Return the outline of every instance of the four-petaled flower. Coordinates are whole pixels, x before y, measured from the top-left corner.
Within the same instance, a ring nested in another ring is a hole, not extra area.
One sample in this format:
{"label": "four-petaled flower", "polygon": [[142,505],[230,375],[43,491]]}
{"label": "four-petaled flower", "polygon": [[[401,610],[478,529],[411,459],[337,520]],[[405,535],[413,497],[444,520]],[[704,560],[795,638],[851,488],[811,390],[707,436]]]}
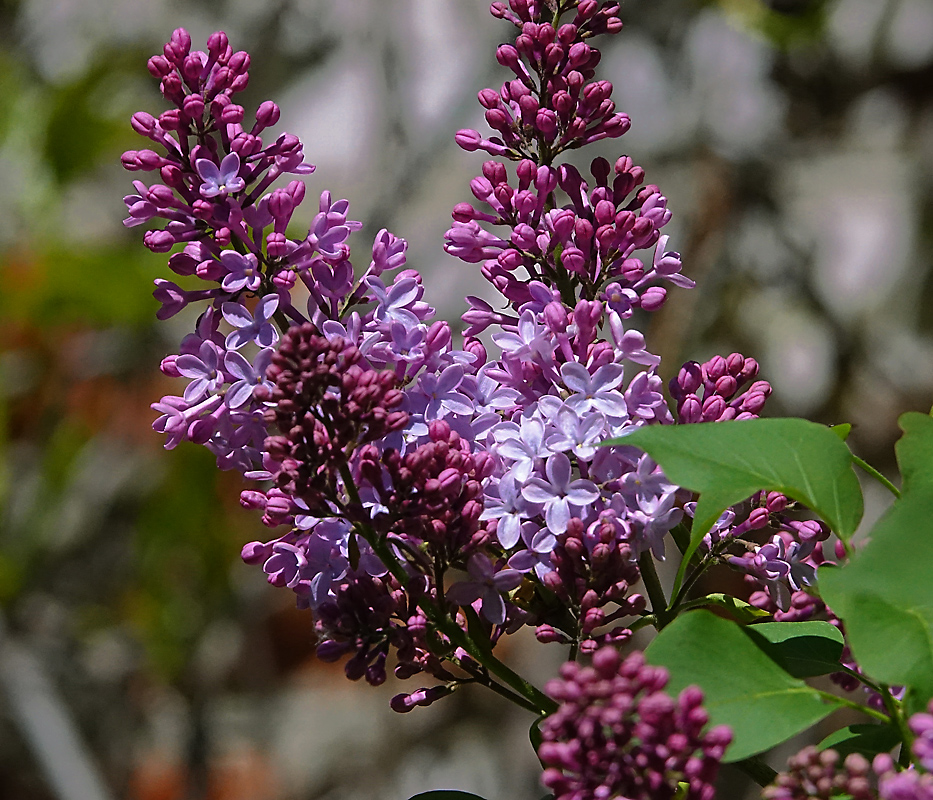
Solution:
{"label": "four-petaled flower", "polygon": [[546,525],[555,534],[564,533],[571,518],[571,506],[581,509],[597,500],[600,495],[599,489],[592,481],[581,479],[571,481],[572,473],[572,466],[569,458],[564,453],[556,453],[547,459],[545,469],[548,481],[536,477],[531,479],[522,487],[522,495],[527,501],[544,504]]}
{"label": "four-petaled flower", "polygon": [[238,350],[247,344],[254,342],[261,347],[272,347],[279,339],[278,331],[270,321],[278,307],[279,299],[276,294],[263,296],[257,304],[254,312],[250,313],[246,307],[241,304],[229,302],[222,305],[222,313],[227,322],[236,328],[226,338],[225,345],[228,350]]}
{"label": "four-petaled flower", "polygon": [[195,160],[195,169],[203,182],[200,188],[201,196],[208,199],[219,196],[224,197],[228,194],[240,191],[246,186],[243,178],[239,177],[240,161],[239,155],[235,152],[231,152],[223,158],[219,167],[212,160],[203,158]]}
{"label": "four-petaled flower", "polygon": [[480,600],[483,617],[495,624],[501,624],[505,621],[507,612],[502,594],[518,588],[523,578],[522,574],[516,570],[506,567],[497,571],[495,566],[487,556],[481,553],[474,553],[467,562],[467,567],[471,580],[455,583],[448,590],[446,594],[447,599],[460,606],[469,605]]}

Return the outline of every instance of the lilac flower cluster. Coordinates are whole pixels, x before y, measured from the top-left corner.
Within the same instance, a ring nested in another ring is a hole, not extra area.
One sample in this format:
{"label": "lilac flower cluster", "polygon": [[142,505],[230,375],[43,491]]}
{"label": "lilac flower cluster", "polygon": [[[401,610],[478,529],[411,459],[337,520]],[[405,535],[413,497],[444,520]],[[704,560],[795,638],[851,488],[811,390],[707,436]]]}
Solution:
{"label": "lilac flower cluster", "polygon": [[787,771],[779,774],[773,783],[762,792],[763,800],[826,800],[839,795],[846,795],[855,800],[933,800],[933,704],[932,700],[927,712],[915,713],[908,721],[908,726],[915,737],[910,749],[915,763],[907,769],[900,769],[888,753],[876,755],[871,764],[859,754],[849,754],[841,765],[839,755],[832,749],[821,751],[810,745],[789,759]]}
{"label": "lilac flower cluster", "polygon": [[[457,640],[477,614],[490,643],[526,624],[536,627],[539,640],[569,643],[586,653],[627,638],[632,618],[645,612],[645,599],[631,591],[639,578],[638,559],[664,556],[666,535],[682,520],[685,495],[648,456],[629,446],[601,446],[641,425],[754,417],[771,391],[754,361],[738,354],[684,367],[670,387],[677,404],[676,418],[665,401],[658,363],[638,329],[626,327],[637,309],[653,312],[667,297],[661,282],[692,287],[661,231],[671,217],[665,198],[630,159],[592,161],[589,182],[571,165],[555,162],[562,152],[626,132],[629,119],[613,109],[610,83],[593,79],[600,54],[589,42],[594,34],[619,30],[619,3],[563,2],[556,13],[543,3],[514,0],[491,11],[519,28],[514,44],[499,47],[498,58],[517,77],[479,96],[498,139],[461,131],[457,142],[512,162],[488,161],[470,187],[486,211],[462,203],[455,208],[446,250],[470,263],[483,262],[482,273],[503,296],[503,310],[471,297],[462,349],[455,349],[451,329],[425,301],[421,275],[405,267],[406,243],[385,230],[376,235],[368,268],[354,269],[348,239],[362,224],[348,218],[349,204],[324,192],[306,235],[291,239],[289,228],[306,189],[300,180],[273,188],[280,175],[309,173],[300,140],[286,133],[266,145],[260,136],[280,115],[274,103],[262,103],[251,128],[244,127],[245,111],[230,99],[248,81],[248,55],[232,52],[223,33],[210,36],[206,52],[192,51],[189,35],[179,29],[149,67],[174,108],[158,117],[135,114],[134,127],[164,151],[136,150],[124,155],[126,168],[159,173],[162,181],[126,198],[130,225],[166,220],[144,240],[157,253],[181,246],[169,259],[169,267],[199,289],[156,280],[162,319],[193,303],[207,303],[194,331],[162,365],[163,373],[189,381],[184,390],[153,405],[168,448],[186,440],[206,445],[220,465],[263,483],[240,496],[278,535],[245,545],[242,557],[313,610],[322,656],[351,653],[346,673],[380,683],[390,648],[399,656],[399,676],[426,672],[449,684],[457,680],[442,663],[464,670],[471,681],[488,678]],[[796,581],[807,554],[782,552],[740,562],[741,568],[766,582]],[[488,329],[496,354],[475,338]]]}
{"label": "lilac flower cluster", "polygon": [[877,800],[878,794],[874,791],[870,763],[862,756],[855,753],[849,755],[840,766],[840,756],[832,749],[820,751],[815,746],[808,746],[789,759],[787,771],[780,773],[773,783],[762,792],[763,800],[828,800],[841,794],[850,796],[854,800]]}
{"label": "lilac flower cluster", "polygon": [[[633,800],[670,800],[676,796],[691,800],[712,800],[720,760],[731,740],[730,730],[722,726],[703,732],[709,717],[701,707],[702,694],[695,686],[685,689],[676,701],[663,692],[669,678],[665,669],[646,665],[640,651],[623,660],[614,648],[602,648],[594,654],[591,668],[570,661],[561,668],[560,679],[551,680],[545,690],[562,705],[540,725],[542,740],[538,753],[546,768],[541,779],[557,800],[584,800],[617,797]],[[685,792],[679,789],[680,782],[688,785]]]}

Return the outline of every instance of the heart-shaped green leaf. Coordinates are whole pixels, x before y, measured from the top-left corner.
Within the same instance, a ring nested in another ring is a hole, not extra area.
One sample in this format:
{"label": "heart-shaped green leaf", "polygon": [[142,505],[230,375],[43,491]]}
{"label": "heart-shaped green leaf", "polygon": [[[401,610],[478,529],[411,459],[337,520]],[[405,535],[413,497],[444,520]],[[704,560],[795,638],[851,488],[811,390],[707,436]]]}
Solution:
{"label": "heart-shaped green leaf", "polygon": [[650,663],[666,667],[670,673],[669,691],[674,695],[690,684],[698,685],[704,693],[704,704],[712,725],[725,724],[733,730],[733,740],[724,760],[728,762],[738,761],[777,745],[829,715],[836,707],[828,697],[785,672],[745,635],[739,625],[699,609],[682,615],[662,630],[645,652]]}
{"label": "heart-shaped green leaf", "polygon": [[670,481],[700,494],[693,525],[690,545],[684,555],[673,594],[679,590],[690,557],[723,511],[760,490],[779,491],[803,503],[822,517],[842,539],[849,540],[862,517],[863,505],[860,486],[852,468],[852,456],[846,444],[830,428],[801,419],[756,419],[689,425],[659,425],[645,426],[605,444],[633,445],[644,450],[659,463]]}

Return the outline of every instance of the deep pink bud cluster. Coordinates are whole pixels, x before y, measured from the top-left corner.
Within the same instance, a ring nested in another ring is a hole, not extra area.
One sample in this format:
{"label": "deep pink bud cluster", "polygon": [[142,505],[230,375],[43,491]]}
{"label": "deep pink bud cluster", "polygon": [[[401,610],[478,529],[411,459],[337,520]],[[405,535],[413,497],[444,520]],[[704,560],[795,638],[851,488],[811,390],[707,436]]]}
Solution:
{"label": "deep pink bud cluster", "polygon": [[265,445],[268,455],[281,466],[274,478],[277,487],[304,501],[312,513],[323,517],[332,513],[331,503],[337,502],[337,483],[349,461],[351,449],[383,438],[407,425],[408,413],[397,410],[403,400],[394,371],[365,370],[360,366],[362,358],[358,348],[339,337],[329,340],[319,335],[312,324],[291,327],[286,333],[266,373],[274,388],[261,391],[260,399],[273,404],[266,412],[266,423],[274,424],[281,433],[267,438]]}
{"label": "deep pink bud cluster", "polygon": [[[428,542],[431,558],[445,564],[458,561],[488,542],[490,538],[479,518],[483,510],[482,482],[494,464],[487,453],[472,454],[470,445],[444,421],[435,421],[429,427],[429,441],[403,455],[392,448],[381,455],[373,448],[361,454],[360,472],[377,491],[382,505],[390,511],[373,517],[373,525],[381,532],[403,536],[417,547]],[[382,468],[389,479],[383,481]]]}
{"label": "deep pink bud cluster", "polygon": [[466,150],[482,149],[494,156],[504,156],[512,159],[531,158],[540,163],[548,163],[563,150],[580,147],[601,139],[622,136],[631,125],[628,116],[617,111],[611,99],[612,85],[607,81],[593,79],[601,53],[586,42],[593,34],[620,31],[619,3],[607,3],[600,9],[597,4],[586,1],[565,5],[565,13],[576,7],[576,16],[555,28],[553,11],[540,3],[510,2],[511,10],[502,3],[493,3],[491,14],[512,21],[520,30],[513,44],[502,44],[496,53],[499,63],[513,72],[517,78],[506,82],[498,93],[490,89],[483,90],[478,97],[486,110],[486,122],[500,135],[487,140],[472,130],[459,131],[457,142]]}
{"label": "deep pink bud cluster", "polygon": [[454,677],[444,669],[439,658],[430,652],[425,641],[425,621],[417,605],[418,598],[427,590],[424,580],[411,581],[404,590],[391,575],[376,577],[364,573],[350,576],[338,588],[334,596],[315,609],[315,631],[318,638],[317,656],[325,661],[335,661],[348,654],[352,655],[344,666],[347,677],[354,681],[363,678],[372,685],[381,685],[387,679],[386,664],[390,651],[394,653],[397,663],[394,670],[399,677],[407,678],[423,672],[448,681]]}
{"label": "deep pink bud cluster", "polygon": [[856,753],[850,754],[842,763],[839,754],[831,749],[821,751],[813,746],[808,746],[789,759],[787,771],[779,774],[772,785],[765,788],[762,794],[763,800],[828,800],[840,794],[849,795],[852,800],[877,800],[871,766],[866,758]]}
{"label": "deep pink bud cluster", "polygon": [[[642,594],[627,594],[640,576],[631,546],[619,537],[620,522],[611,511],[605,511],[587,530],[579,518],[571,519],[566,532],[559,536],[550,558],[554,571],[545,575],[542,582],[561,602],[559,614],[544,604],[528,608],[540,621],[535,633],[540,641],[563,642],[578,641],[582,652],[592,652],[602,645],[618,645],[630,637],[631,631],[621,624],[600,635],[593,633],[614,621],[639,614],[646,608],[646,602]],[[566,625],[565,613],[568,608],[579,630],[561,631]],[[607,609],[611,603],[615,608]]]}
{"label": "deep pink bud cluster", "polygon": [[[570,661],[561,667],[560,678],[547,683],[546,692],[561,705],[556,712],[541,723],[542,743],[537,753],[546,767],[541,782],[560,800],[596,800],[600,798],[626,798],[630,800],[671,800],[676,796],[691,800],[712,800],[720,761],[732,739],[729,729],[720,726],[704,733],[709,717],[702,707],[702,693],[695,686],[685,689],[676,701],[663,691],[669,679],[665,668],[648,666],[639,651],[623,659],[615,648],[598,649],[589,668]],[[689,785],[685,794],[677,794],[680,781]]]}
{"label": "deep pink bud cluster", "polygon": [[702,364],[693,361],[685,363],[676,377],[669,382],[669,389],[677,405],[678,421],[682,423],[708,422],[733,419],[750,419],[757,418],[772,390],[767,381],[753,381],[758,374],[759,366],[755,359],[745,357],[739,353],[733,353],[727,357],[717,356]]}

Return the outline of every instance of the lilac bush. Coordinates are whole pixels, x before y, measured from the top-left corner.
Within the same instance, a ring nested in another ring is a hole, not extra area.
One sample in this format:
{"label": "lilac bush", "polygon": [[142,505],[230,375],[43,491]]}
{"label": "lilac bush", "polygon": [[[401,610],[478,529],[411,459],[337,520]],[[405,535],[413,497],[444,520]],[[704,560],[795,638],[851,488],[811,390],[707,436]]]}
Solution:
{"label": "lilac bush", "polygon": [[[169,450],[185,440],[208,447],[221,469],[239,471],[248,483],[241,505],[260,512],[272,538],[245,544],[241,556],[309,610],[321,660],[345,660],[346,677],[380,685],[393,675],[430,684],[396,694],[391,708],[404,713],[477,682],[541,717],[543,783],[558,798],[713,798],[715,776],[732,737],[725,726],[708,729],[699,688],[684,688],[676,701],[664,693],[668,672],[618,650],[639,627],[664,628],[692,605],[691,589],[716,564],[736,570],[751,586],[745,614],[794,624],[832,614],[817,591],[817,567],[833,563],[822,547],[834,534],[834,558],[844,562],[849,549],[827,522],[801,517],[791,492],[762,489],[726,510],[689,550],[697,498],[627,437],[647,428],[694,428],[757,419],[771,391],[755,360],[738,353],[683,364],[666,387],[639,324],[664,304],[669,290],[694,287],[663,230],[673,216],[666,198],[629,156],[592,159],[584,174],[568,160],[569,152],[626,133],[632,122],[612,102],[612,84],[596,76],[601,54],[592,40],[622,30],[620,3],[592,0],[512,0],[490,7],[515,36],[495,52],[509,79],[478,94],[491,134],[459,130],[457,144],[490,157],[469,185],[474,201],[457,203],[443,245],[448,254],[478,268],[499,298],[495,304],[468,296],[460,336],[430,306],[430,288],[406,263],[406,240],[382,229],[361,261],[351,261],[351,239],[363,224],[350,218],[349,203],[323,190],[306,232],[294,215],[307,193],[302,177],[314,171],[297,136],[268,134],[281,115],[271,100],[250,114],[233,99],[248,84],[250,58],[218,31],[197,51],[182,28],[148,64],[171,108],[158,116],[137,112],[132,127],[156,147],[123,154],[126,169],[152,174],[126,198],[129,226],[148,224],[143,240],[189,288],[159,277],[154,284],[161,320],[196,304],[201,310],[195,328],[161,364],[162,373],[180,380],[178,391],[152,404]],[[805,750],[766,797],[828,797],[837,790],[868,798],[866,761],[848,757],[841,778],[834,757]],[[567,646],[568,663],[543,693],[496,657],[496,644],[528,626],[540,642]],[[654,564],[674,552],[693,570],[666,598]],[[927,782],[877,764],[881,797],[926,797],[899,787]],[[927,769],[929,718],[912,720],[920,768]]]}

